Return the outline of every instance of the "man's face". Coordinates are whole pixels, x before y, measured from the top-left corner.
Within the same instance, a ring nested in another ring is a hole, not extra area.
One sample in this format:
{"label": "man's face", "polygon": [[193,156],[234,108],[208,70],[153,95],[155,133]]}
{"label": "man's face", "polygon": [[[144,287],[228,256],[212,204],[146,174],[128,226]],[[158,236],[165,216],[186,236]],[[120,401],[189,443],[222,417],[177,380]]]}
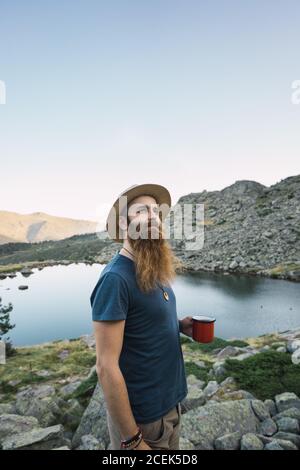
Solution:
{"label": "man's face", "polygon": [[153,197],[144,195],[136,198],[128,204],[126,221],[126,215],[122,217],[123,230],[125,237],[133,250],[136,274],[136,278],[139,286],[143,291],[148,292],[152,289],[157,286],[157,282],[164,284],[168,282],[175,277],[175,271],[174,256],[170,247],[165,238],[163,221],[163,205],[159,206],[157,202]]}
{"label": "man's face", "polygon": [[146,196],[140,196],[136,198],[129,204],[128,213],[128,234],[129,238],[134,239],[140,238],[145,239],[159,239],[160,235],[161,220],[159,214],[159,206],[153,197],[144,195]]}

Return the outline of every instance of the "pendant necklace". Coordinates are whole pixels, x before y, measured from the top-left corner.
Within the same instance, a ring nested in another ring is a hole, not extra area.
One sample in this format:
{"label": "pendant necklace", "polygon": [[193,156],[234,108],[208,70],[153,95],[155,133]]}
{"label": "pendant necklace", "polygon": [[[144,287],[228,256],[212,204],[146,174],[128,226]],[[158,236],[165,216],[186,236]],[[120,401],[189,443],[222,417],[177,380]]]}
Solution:
{"label": "pendant necklace", "polygon": [[163,295],[166,301],[170,300],[169,299],[169,296],[167,291],[164,290],[163,287],[162,287],[157,283],[160,288],[162,289],[163,293]]}
{"label": "pendant necklace", "polygon": [[[163,296],[166,301],[170,300],[169,299],[169,296],[167,291],[162,288],[164,287],[161,287],[161,286],[157,281],[158,288],[159,286],[162,291],[163,291]],[[129,251],[129,250],[124,247],[122,248],[127,251],[131,256],[135,257],[135,255]]]}

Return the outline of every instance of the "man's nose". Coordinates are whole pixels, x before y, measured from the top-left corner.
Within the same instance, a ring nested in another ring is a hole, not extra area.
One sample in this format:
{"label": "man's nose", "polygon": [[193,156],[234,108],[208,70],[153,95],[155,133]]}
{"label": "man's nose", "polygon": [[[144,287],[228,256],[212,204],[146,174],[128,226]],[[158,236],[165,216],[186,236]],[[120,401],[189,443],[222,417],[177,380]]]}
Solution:
{"label": "man's nose", "polygon": [[156,215],[155,213],[153,216],[154,217],[149,217],[148,222],[148,226],[155,227],[159,227],[160,223],[160,222],[157,216]]}
{"label": "man's nose", "polygon": [[151,206],[150,205],[150,210],[148,212],[148,218],[154,220],[156,220],[158,216],[158,214],[156,208],[155,208]]}

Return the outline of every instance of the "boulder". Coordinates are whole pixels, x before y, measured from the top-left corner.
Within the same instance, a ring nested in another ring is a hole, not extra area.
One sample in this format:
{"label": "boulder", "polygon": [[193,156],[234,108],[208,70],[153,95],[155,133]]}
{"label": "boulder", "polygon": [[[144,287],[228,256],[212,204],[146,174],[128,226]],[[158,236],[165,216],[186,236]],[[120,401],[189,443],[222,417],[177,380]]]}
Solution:
{"label": "boulder", "polygon": [[277,409],[274,401],[270,399],[266,399],[265,401],[264,399],[264,403],[270,414],[270,416],[273,416],[277,414]]}
{"label": "boulder", "polygon": [[34,387],[29,386],[17,393],[16,398],[16,400],[21,399],[42,398],[55,395],[55,389],[52,385],[48,385],[44,384],[46,385],[42,385]]}
{"label": "boulder", "polygon": [[66,444],[66,441],[63,434],[63,429],[62,425],[57,425],[52,427],[42,428],[36,428],[30,431],[18,433],[6,438],[2,443],[2,450],[50,450],[54,448],[60,447]]}
{"label": "boulder", "polygon": [[215,449],[220,450],[238,450],[240,447],[241,435],[239,431],[235,431],[237,432],[230,433],[220,437],[215,440],[214,445]]}
{"label": "boulder", "polygon": [[294,352],[298,349],[300,349],[300,339],[297,339],[289,341],[288,340],[287,347],[288,352],[292,353]]}
{"label": "boulder", "polygon": [[275,397],[275,401],[278,412],[280,412],[292,407],[299,408],[300,410],[300,400],[295,393],[291,392],[284,392],[284,393],[276,395]]}
{"label": "boulder", "polygon": [[299,450],[300,447],[300,436],[296,435],[296,434],[280,431],[278,431],[273,437],[277,439],[280,439],[289,441],[296,445]]}
{"label": "boulder", "polygon": [[217,355],[218,359],[224,359],[222,358],[232,357],[238,355],[240,352],[238,348],[231,346],[226,346],[225,348],[220,351]]}
{"label": "boulder", "polygon": [[0,403],[0,415],[7,414],[16,414],[15,407],[16,406],[12,403]]}
{"label": "boulder", "polygon": [[197,386],[197,387],[202,389],[205,384],[205,382],[196,378],[196,376],[192,374],[189,374],[187,378],[187,384],[191,386]]}
{"label": "boulder", "polygon": [[62,387],[61,388],[59,392],[63,397],[66,397],[70,395],[76,391],[81,384],[82,382],[82,380],[77,380],[70,383],[69,383]]}
{"label": "boulder", "polygon": [[244,399],[243,400],[229,401],[221,403],[209,402],[205,405],[197,408],[184,414],[182,418],[181,436],[192,442],[196,449],[210,450],[214,449],[214,443],[216,439],[230,433],[239,431],[241,435],[251,432],[257,432],[259,428],[259,420],[255,415],[251,406],[250,400]]}
{"label": "boulder", "polygon": [[263,421],[271,417],[268,409],[264,403],[260,400],[254,399],[255,400],[251,400],[251,405],[254,412],[260,421]]}
{"label": "boulder", "polygon": [[85,435],[92,435],[95,439],[99,441],[102,439],[106,447],[109,445],[110,439],[108,430],[106,416],[107,418],[106,410],[106,406],[102,389],[98,381],[96,386],[92,397],[82,417],[79,425],[73,437],[72,443],[72,447],[78,447],[81,443],[81,437]]}
{"label": "boulder", "polygon": [[278,450],[284,450],[284,448],[279,444],[281,443],[277,443],[279,442],[275,440],[270,443],[269,443],[264,446],[264,450],[273,450],[271,451]]}
{"label": "boulder", "polygon": [[81,445],[75,450],[105,450],[105,444],[101,439],[100,441],[95,438],[94,436],[90,435],[85,435],[81,437]]}
{"label": "boulder", "polygon": [[296,350],[292,353],[291,359],[292,363],[296,365],[300,364],[300,348]]}
{"label": "boulder", "polygon": [[299,424],[298,420],[290,417],[281,417],[281,418],[277,420],[278,431],[281,431],[290,433],[294,433],[299,434],[300,431]]}
{"label": "boulder", "polygon": [[275,422],[272,418],[267,418],[261,423],[260,432],[262,434],[266,436],[271,436],[277,432],[278,430],[277,426]]}
{"label": "boulder", "polygon": [[0,417],[0,444],[4,439],[21,432],[25,432],[30,431],[39,426],[38,420],[33,417],[25,417],[17,415],[11,414],[2,414]]}
{"label": "boulder", "polygon": [[191,386],[188,386],[188,394],[181,402],[181,408],[182,414],[186,413],[188,411],[197,407],[205,404],[206,400],[206,398],[202,390],[195,385]]}
{"label": "boulder", "polygon": [[179,450],[194,450],[195,448],[192,442],[185,438],[180,437],[179,442]]}
{"label": "boulder", "polygon": [[261,434],[257,434],[257,435],[263,443],[263,444],[267,445],[267,444],[276,442],[277,443],[285,450],[297,450],[297,446],[294,443],[287,439],[283,439],[276,437],[276,439],[274,434],[272,437],[268,437]]}
{"label": "boulder", "polygon": [[63,424],[70,429],[74,429],[74,430],[79,426],[84,410],[77,399],[69,399],[66,405],[65,412],[63,413],[62,420],[62,424]]}
{"label": "boulder", "polygon": [[277,414],[272,418],[276,421],[281,418],[284,417],[288,417],[296,419],[300,421],[300,408],[297,408],[293,407],[285,410],[280,413]]}
{"label": "boulder", "polygon": [[246,434],[242,436],[241,443],[241,450],[263,450],[264,446],[262,442],[257,436],[256,434],[252,433],[246,433]]}
{"label": "boulder", "polygon": [[16,410],[18,414],[26,416],[34,416],[38,421],[41,425],[46,427],[55,424],[56,420],[55,416],[49,408],[47,400],[46,403],[43,399],[33,398],[27,401],[22,400],[21,402],[17,400],[16,406]]}
{"label": "boulder", "polygon": [[218,390],[219,388],[219,384],[215,381],[209,381],[207,385],[204,389],[203,392],[205,397],[208,398],[212,397]]}

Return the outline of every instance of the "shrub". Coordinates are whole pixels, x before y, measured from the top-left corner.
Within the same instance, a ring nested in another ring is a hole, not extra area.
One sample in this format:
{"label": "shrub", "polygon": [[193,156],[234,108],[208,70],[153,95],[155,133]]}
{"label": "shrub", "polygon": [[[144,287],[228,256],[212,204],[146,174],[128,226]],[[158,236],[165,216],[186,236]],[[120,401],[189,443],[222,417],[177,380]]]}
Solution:
{"label": "shrub", "polygon": [[185,366],[186,376],[193,374],[197,379],[205,381],[207,384],[208,380],[208,371],[207,369],[198,367],[197,365],[192,362],[185,362]]}
{"label": "shrub", "polygon": [[226,346],[230,346],[243,347],[248,346],[250,345],[246,342],[241,340],[228,340],[228,341],[221,338],[215,337],[213,341],[209,343],[199,343],[195,341],[190,341],[189,347],[193,350],[200,351],[206,353],[212,352],[215,349],[220,348],[224,349]]}
{"label": "shrub", "polygon": [[[10,322],[10,312],[12,311],[13,307],[11,303],[8,304],[8,306],[2,306],[2,300],[0,296],[0,339],[16,326]],[[8,337],[4,339],[5,344],[6,356],[7,357],[12,356],[16,351],[12,346],[12,342],[11,342],[9,337]]]}
{"label": "shrub", "polygon": [[300,397],[300,364],[296,365],[291,362],[291,354],[269,350],[264,352],[255,354],[255,355],[241,361],[229,357],[225,362],[226,373],[222,379],[228,376],[232,376],[242,389],[249,391],[257,398],[262,400],[269,399],[273,399],[275,395],[285,392],[293,392]]}

